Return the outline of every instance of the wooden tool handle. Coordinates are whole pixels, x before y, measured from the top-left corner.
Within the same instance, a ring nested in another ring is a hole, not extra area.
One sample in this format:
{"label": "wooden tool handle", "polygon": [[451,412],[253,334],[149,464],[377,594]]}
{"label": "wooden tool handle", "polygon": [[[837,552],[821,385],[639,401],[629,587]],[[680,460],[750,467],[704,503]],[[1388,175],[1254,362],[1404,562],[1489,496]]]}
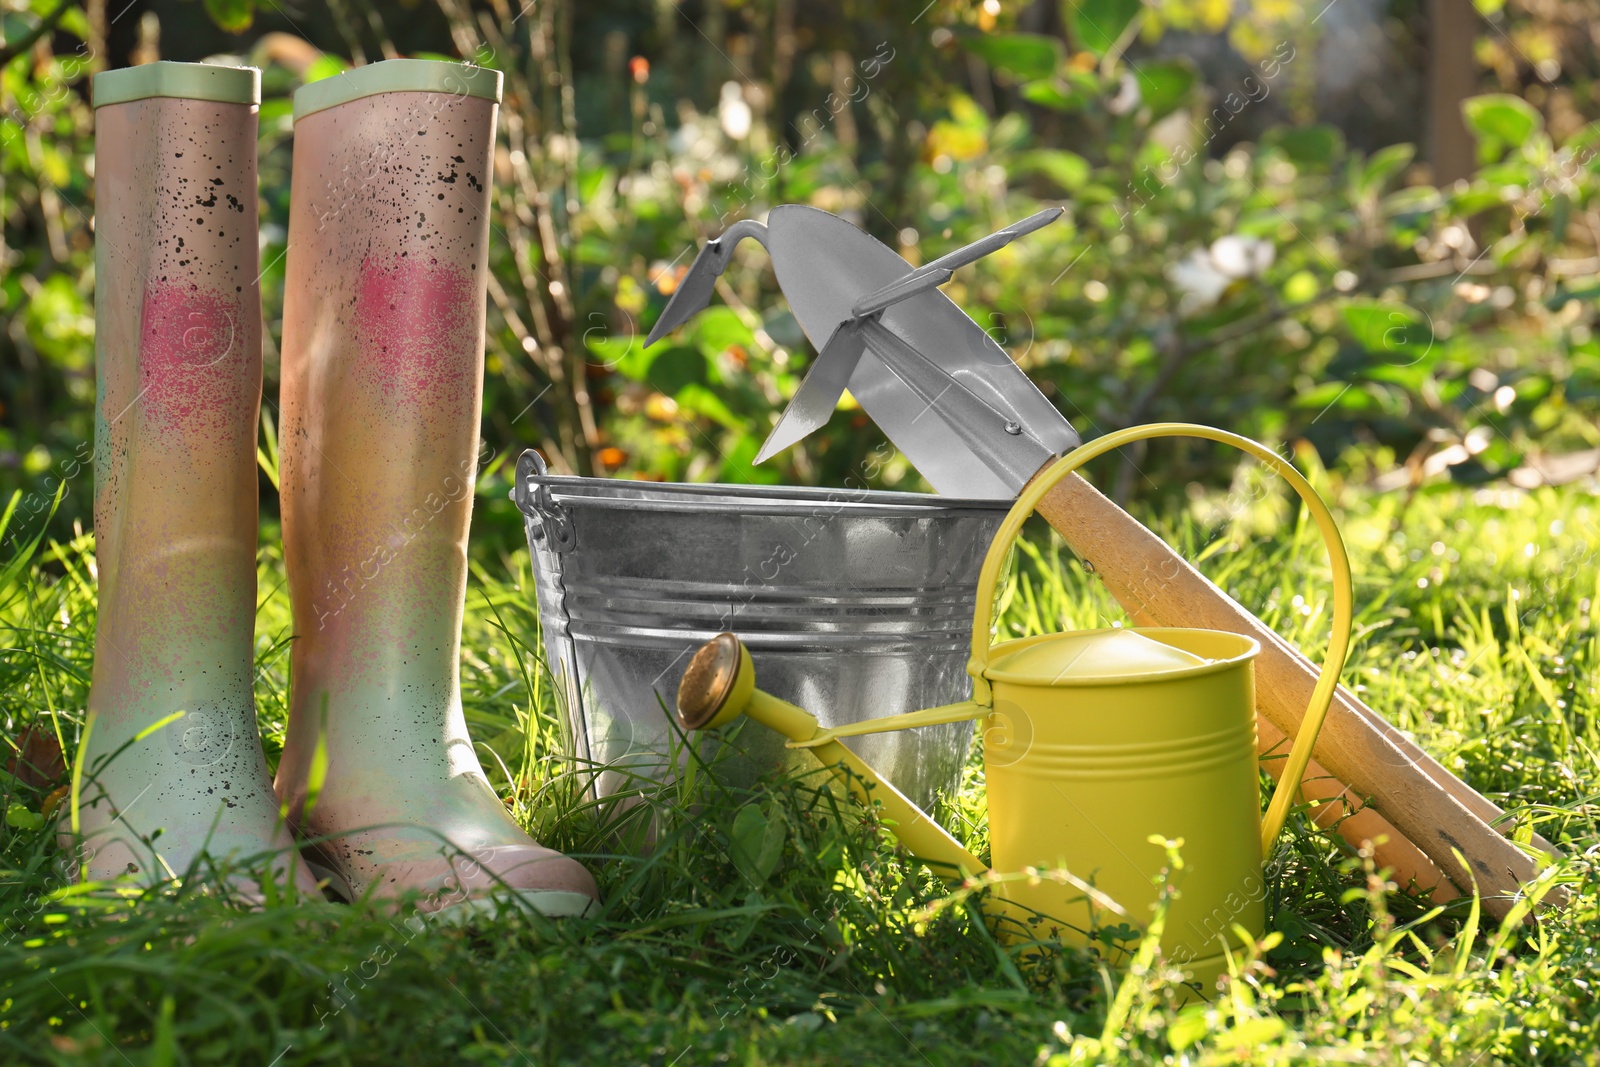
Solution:
{"label": "wooden tool handle", "polygon": [[[1092,565],[1115,598],[1139,621],[1165,626],[1198,627],[1228,631],[1255,638],[1263,647],[1256,664],[1258,713],[1290,738],[1297,733],[1315,682],[1316,670],[1272,631],[1225,594],[1161,540],[1075,474],[1063,480],[1044,497],[1037,508],[1080,556]],[[1469,808],[1387,735],[1373,726],[1376,712],[1362,713],[1354,696],[1341,688],[1328,713],[1315,751],[1319,762],[1338,779],[1366,797],[1464,891],[1476,880],[1490,914],[1503,917],[1519,887],[1536,875],[1535,861],[1495,830],[1475,810],[1495,819],[1500,810],[1484,797]],[[1451,850],[1459,849],[1472,869],[1470,878]]]}
{"label": "wooden tool handle", "polygon": [[[1500,807],[1479,793],[1443,766],[1405,734],[1342,686],[1336,693],[1335,701],[1366,720],[1372,728],[1384,736],[1440,786],[1482,821],[1508,835],[1514,824]],[[1540,851],[1553,858],[1562,855],[1558,848],[1537,833],[1532,833],[1531,843]],[[1279,638],[1279,642],[1292,657],[1306,660],[1300,652]],[[1307,660],[1306,669],[1312,669]]]}
{"label": "wooden tool handle", "polygon": [[[1457,777],[1411,739],[1342,685],[1335,693],[1334,706],[1363,719],[1369,727],[1397,749],[1442,789],[1483,822],[1498,830],[1503,835],[1508,835],[1515,826],[1500,807]],[[1292,660],[1314,683],[1316,668],[1301,652],[1269,629],[1275,648],[1274,658]],[[1535,832],[1531,842],[1535,848],[1553,858],[1561,855],[1560,850]],[[1293,677],[1287,677],[1284,684],[1294,684]],[[1307,700],[1311,691],[1306,688]]]}
{"label": "wooden tool handle", "polygon": [[[1332,827],[1355,849],[1370,848],[1376,868],[1389,870],[1391,880],[1405,892],[1443,903],[1460,895],[1435,863],[1403,834],[1313,759],[1302,778],[1301,796],[1308,801],[1318,802],[1311,818],[1322,828]],[[1268,720],[1257,716],[1258,752],[1265,760],[1265,767],[1276,782],[1282,777],[1290,739]]]}

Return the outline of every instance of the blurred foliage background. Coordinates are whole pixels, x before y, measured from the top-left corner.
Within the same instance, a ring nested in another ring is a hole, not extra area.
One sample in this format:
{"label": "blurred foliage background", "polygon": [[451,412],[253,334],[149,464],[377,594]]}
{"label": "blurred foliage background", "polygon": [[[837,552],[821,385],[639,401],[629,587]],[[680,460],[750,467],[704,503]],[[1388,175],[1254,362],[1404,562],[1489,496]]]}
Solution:
{"label": "blurred foliage background", "polygon": [[[1503,478],[1520,487],[1587,477],[1600,461],[1600,339],[1592,334],[1600,285],[1600,70],[1592,5],[1578,0],[879,0],[587,0],[202,0],[0,0],[0,212],[4,225],[0,300],[0,495],[22,490],[12,536],[32,537],[61,490],[61,531],[89,523],[93,421],[93,71],[157,59],[248,61],[264,68],[260,130],[263,296],[267,326],[263,509],[277,508],[270,477],[295,87],[353,65],[399,55],[465,58],[506,72],[496,165],[484,436],[496,453],[481,484],[480,524],[517,536],[506,491],[516,452],[537,445],[559,471],[644,478],[841,484],[882,439],[848,402],[824,431],[759,469],[750,461],[814,354],[786,309],[762,250],[743,245],[707,313],[649,352],[640,343],[702,241],[781,202],[806,202],[848,217],[919,262],[1052,203],[1068,208],[1064,221],[960,273],[948,289],[1011,353],[1086,437],[1145,420],[1180,418],[1218,424],[1267,440],[1307,439],[1331,468],[1390,492]],[[1117,496],[1181,494],[1231,476],[1218,452],[1169,446],[1108,473]],[[871,466],[883,488],[924,488],[914,470],[899,462]]]}

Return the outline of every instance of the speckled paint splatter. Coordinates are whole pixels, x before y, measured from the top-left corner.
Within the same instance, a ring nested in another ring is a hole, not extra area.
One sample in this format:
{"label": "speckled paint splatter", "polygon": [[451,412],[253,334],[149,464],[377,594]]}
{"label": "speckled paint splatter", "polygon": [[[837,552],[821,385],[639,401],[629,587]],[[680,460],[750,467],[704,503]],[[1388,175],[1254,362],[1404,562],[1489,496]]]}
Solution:
{"label": "speckled paint splatter", "polygon": [[471,273],[462,267],[438,260],[395,256],[386,265],[367,257],[360,265],[355,314],[363,380],[382,393],[432,405],[457,406],[477,400],[477,341],[481,327],[481,299]]}
{"label": "speckled paint splatter", "polygon": [[217,435],[231,433],[244,414],[251,419],[256,398],[240,369],[245,360],[242,301],[237,294],[225,293],[187,282],[153,281],[146,286],[142,307],[139,363],[140,415],[172,433]]}

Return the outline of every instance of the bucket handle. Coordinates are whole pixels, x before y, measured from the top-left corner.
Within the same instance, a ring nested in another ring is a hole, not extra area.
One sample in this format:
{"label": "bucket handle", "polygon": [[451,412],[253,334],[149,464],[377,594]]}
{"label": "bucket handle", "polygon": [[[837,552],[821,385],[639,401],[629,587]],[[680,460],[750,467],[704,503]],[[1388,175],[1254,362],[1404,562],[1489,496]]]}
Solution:
{"label": "bucket handle", "polygon": [[1161,437],[1196,437],[1230,445],[1256,457],[1285,479],[1304,502],[1318,526],[1329,555],[1333,577],[1333,629],[1329,647],[1308,708],[1263,821],[1262,836],[1263,852],[1267,851],[1280,832],[1311,757],[1315,741],[1328,712],[1348,652],[1353,616],[1353,588],[1347,553],[1337,525],[1323,500],[1296,468],[1266,446],[1238,434],[1198,424],[1156,423],[1115,431],[1082,445],[1050,465],[1027,486],[1007,515],[990,546],[980,574],[972,633],[972,655],[967,668],[973,680],[973,702],[992,707],[992,692],[985,673],[991,649],[989,635],[995,588],[1004,559],[1025,521],[1047,493],[1086,462],[1129,443]]}

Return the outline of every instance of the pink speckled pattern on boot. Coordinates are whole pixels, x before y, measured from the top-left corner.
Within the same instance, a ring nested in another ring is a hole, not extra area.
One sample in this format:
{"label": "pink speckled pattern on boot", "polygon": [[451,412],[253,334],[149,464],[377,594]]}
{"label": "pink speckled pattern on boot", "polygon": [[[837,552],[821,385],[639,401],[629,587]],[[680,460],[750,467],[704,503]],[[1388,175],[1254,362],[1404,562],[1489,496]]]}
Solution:
{"label": "pink speckled pattern on boot", "polygon": [[[466,729],[459,692],[459,642],[467,573],[466,545],[478,458],[487,263],[489,170],[497,102],[461,93],[393,91],[364,96],[301,116],[297,121],[283,344],[282,498],[285,542],[297,636],[292,648],[291,722],[276,785],[304,837],[320,838],[321,864],[351,893],[390,897],[416,889],[425,908],[485,898],[505,886],[544,914],[582,914],[597,896],[593,879],[580,863],[537,844],[512,819],[484,776]],[[319,736],[327,754],[325,781],[311,792]]]}
{"label": "pink speckled pattern on boot", "polygon": [[[95,525],[99,599],[89,710],[93,716],[79,814],[85,873],[95,880],[130,874],[147,883],[186,873],[202,854],[236,860],[271,852],[277,876],[316,892],[278,810],[258,732],[252,693],[257,529],[256,438],[261,386],[261,318],[257,279],[256,108],[250,104],[152,96],[105,106],[96,111],[96,254],[97,384]],[[138,735],[178,712],[182,716],[136,741]]]}

